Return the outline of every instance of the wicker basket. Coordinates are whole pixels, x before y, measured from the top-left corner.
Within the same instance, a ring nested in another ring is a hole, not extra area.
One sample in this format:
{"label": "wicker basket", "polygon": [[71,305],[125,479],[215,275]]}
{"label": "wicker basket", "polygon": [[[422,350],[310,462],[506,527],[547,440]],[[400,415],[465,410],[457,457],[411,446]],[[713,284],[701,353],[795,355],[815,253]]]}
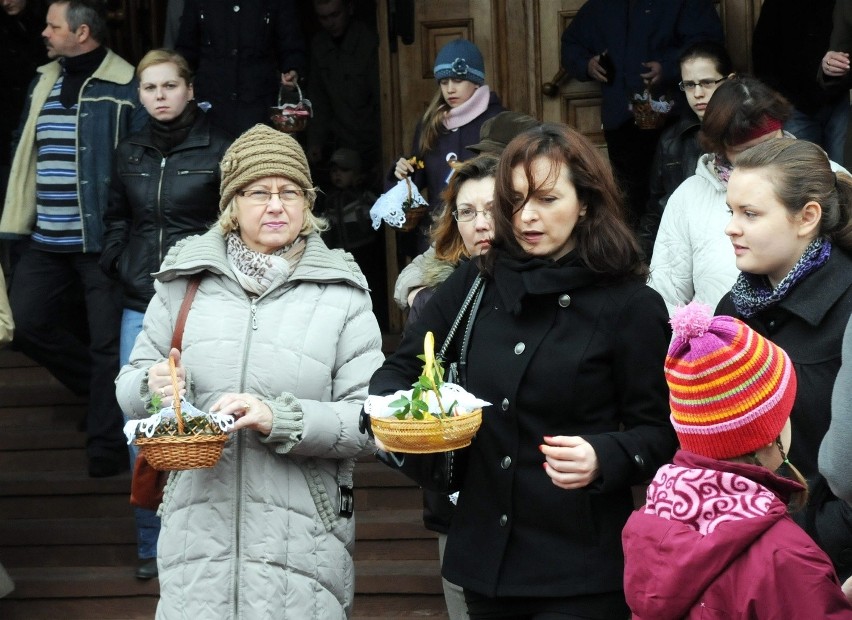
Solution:
{"label": "wicker basket", "polygon": [[482,421],[482,409],[477,409],[470,413],[444,418],[433,418],[429,420],[399,419],[392,417],[372,417],[371,422],[372,430],[388,451],[417,454],[444,452],[469,446]]}
{"label": "wicker basket", "polygon": [[170,355],[169,362],[175,398],[174,407],[178,430],[176,435],[158,435],[136,438],[134,442],[151,466],[160,471],[200,469],[214,466],[221,456],[224,444],[229,438],[224,432],[215,433],[186,434],[180,403],[176,370],[173,359]]}
{"label": "wicker basket", "polygon": [[[429,207],[425,205],[408,208],[404,208],[405,217],[405,221],[399,228],[404,232],[411,232],[415,230],[424,216],[429,212]],[[408,200],[412,201],[412,189],[410,180],[407,176],[405,179],[408,189]]]}
{"label": "wicker basket", "polygon": [[274,128],[285,133],[294,133],[299,132],[305,129],[309,120],[313,115],[312,104],[302,96],[302,92],[297,82],[296,85],[299,101],[295,104],[282,103],[283,85],[279,90],[278,105],[271,108],[270,113],[270,120]]}
{"label": "wicker basket", "polygon": [[665,124],[668,114],[654,110],[651,104],[651,93],[646,89],[643,94],[644,100],[635,99],[631,102],[634,119],[636,126],[641,129],[656,129],[661,127]]}

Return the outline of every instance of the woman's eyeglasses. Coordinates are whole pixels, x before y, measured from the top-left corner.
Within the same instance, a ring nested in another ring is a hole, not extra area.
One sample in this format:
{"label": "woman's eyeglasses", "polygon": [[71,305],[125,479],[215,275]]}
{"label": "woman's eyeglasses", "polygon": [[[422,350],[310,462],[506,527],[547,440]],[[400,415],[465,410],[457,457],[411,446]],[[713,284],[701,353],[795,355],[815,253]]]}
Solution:
{"label": "woman's eyeglasses", "polygon": [[478,214],[482,214],[485,219],[489,221],[493,220],[493,216],[490,209],[477,210],[472,208],[463,207],[453,211],[452,214],[454,218],[457,222],[466,222],[473,221]]}
{"label": "woman's eyeglasses", "polygon": [[272,192],[265,190],[253,190],[237,191],[239,195],[245,198],[251,203],[257,205],[267,205],[271,200],[273,195],[278,197],[281,202],[285,204],[294,204],[300,200],[304,195],[304,190],[298,189],[285,189],[278,192]]}
{"label": "woman's eyeglasses", "polygon": [[726,76],[719,79],[703,79],[696,81],[680,81],[678,85],[681,91],[693,91],[699,84],[704,90],[712,89],[721,82],[727,80]]}

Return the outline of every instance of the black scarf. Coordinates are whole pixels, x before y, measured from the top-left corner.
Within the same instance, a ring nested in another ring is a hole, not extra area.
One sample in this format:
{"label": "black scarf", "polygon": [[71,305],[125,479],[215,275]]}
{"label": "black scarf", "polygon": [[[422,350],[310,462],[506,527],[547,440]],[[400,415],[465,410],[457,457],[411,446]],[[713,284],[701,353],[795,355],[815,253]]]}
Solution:
{"label": "black scarf", "polygon": [[152,143],[163,156],[167,155],[177,146],[183,143],[189,135],[196,121],[199,109],[195,101],[190,101],[180,115],[170,121],[162,122],[151,117],[150,122]]}
{"label": "black scarf", "polygon": [[575,250],[555,261],[541,258],[516,259],[503,255],[496,260],[494,283],[507,309],[514,314],[521,313],[521,302],[525,296],[560,293],[564,293],[601,282],[606,277],[592,271],[582,260]]}
{"label": "black scarf", "polygon": [[59,100],[65,108],[70,108],[78,102],[81,89],[84,83],[96,70],[100,66],[107,54],[107,49],[103,46],[98,46],[97,48],[87,53],[72,57],[64,57],[60,60],[63,70],[63,80]]}

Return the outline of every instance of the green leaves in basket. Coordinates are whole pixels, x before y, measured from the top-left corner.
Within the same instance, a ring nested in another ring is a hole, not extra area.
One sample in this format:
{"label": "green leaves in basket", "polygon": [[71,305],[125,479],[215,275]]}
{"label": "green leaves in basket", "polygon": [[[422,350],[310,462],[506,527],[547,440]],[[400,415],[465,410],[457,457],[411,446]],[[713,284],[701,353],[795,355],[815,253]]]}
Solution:
{"label": "green leaves in basket", "polygon": [[153,415],[159,412],[162,407],[162,398],[159,392],[154,392],[151,397],[150,402],[147,407],[147,410],[149,414]]}
{"label": "green leaves in basket", "polygon": [[[392,402],[389,406],[397,409],[391,414],[399,420],[410,418],[421,421],[431,416],[439,418],[445,418],[450,416],[457,403],[455,401],[449,409],[445,410],[441,401],[440,389],[443,384],[444,370],[440,360],[434,356],[434,334],[430,331],[424,336],[424,354],[416,356],[424,362],[423,372],[412,386],[413,390],[410,398],[404,395]],[[431,412],[424,396],[429,392],[434,393],[439,407],[439,412]]]}

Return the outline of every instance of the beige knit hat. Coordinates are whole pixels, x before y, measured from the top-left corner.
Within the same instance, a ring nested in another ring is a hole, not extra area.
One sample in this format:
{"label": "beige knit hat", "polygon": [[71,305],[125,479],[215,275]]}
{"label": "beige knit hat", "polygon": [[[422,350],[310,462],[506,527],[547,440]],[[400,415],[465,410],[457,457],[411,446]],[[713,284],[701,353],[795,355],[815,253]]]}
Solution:
{"label": "beige knit hat", "polygon": [[313,185],[307,160],[302,147],[293,137],[262,124],[257,124],[237,138],[226,151],[220,164],[221,173],[220,194],[220,213],[224,210],[238,191],[257,179],[272,176],[282,176],[288,178],[304,189],[312,189]]}

